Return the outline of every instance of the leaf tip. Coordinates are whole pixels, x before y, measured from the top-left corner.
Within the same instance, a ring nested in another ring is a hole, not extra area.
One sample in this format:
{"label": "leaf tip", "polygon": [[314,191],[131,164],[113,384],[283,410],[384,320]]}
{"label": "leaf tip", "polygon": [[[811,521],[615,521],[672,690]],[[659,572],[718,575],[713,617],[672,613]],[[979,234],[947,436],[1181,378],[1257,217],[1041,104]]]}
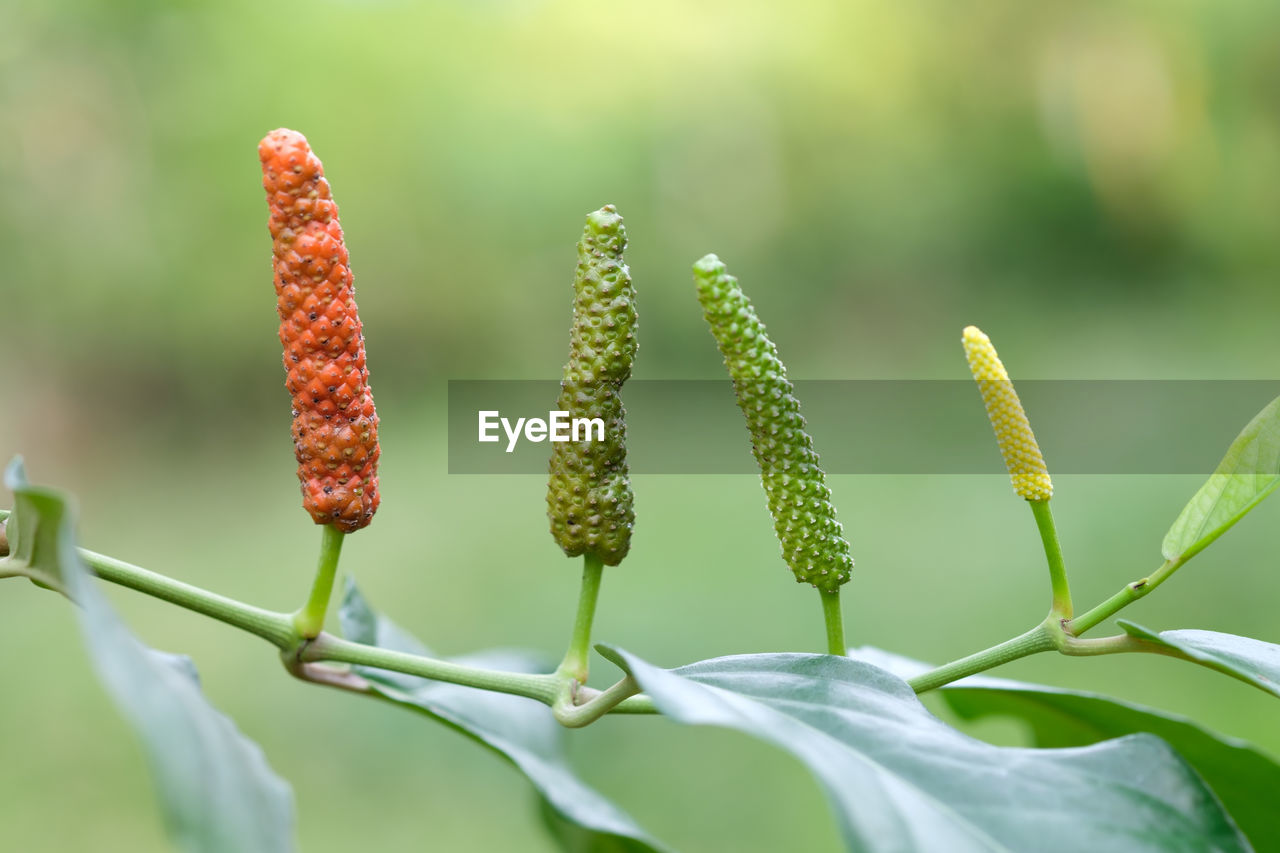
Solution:
{"label": "leaf tip", "polygon": [[14,456],[6,466],[4,472],[3,477],[4,485],[10,490],[15,492],[27,484],[24,459],[20,454]]}
{"label": "leaf tip", "polygon": [[630,664],[622,651],[611,646],[603,644],[595,644],[594,648],[604,658],[619,667],[622,671],[628,675],[632,675]]}

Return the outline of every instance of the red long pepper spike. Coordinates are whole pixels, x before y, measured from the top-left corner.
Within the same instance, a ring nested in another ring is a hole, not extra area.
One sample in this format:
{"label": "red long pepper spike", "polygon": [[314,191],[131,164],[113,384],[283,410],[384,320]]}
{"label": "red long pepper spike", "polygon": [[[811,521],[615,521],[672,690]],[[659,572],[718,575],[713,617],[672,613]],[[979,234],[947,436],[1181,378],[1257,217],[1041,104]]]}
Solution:
{"label": "red long pepper spike", "polygon": [[379,504],[377,465],[380,454],[377,432],[378,420],[368,380],[365,349],[338,212],[320,162],[301,133],[283,128],[270,132],[258,146],[267,196],[283,359],[293,406],[293,435],[304,506],[317,524],[330,524],[348,533],[368,525]]}

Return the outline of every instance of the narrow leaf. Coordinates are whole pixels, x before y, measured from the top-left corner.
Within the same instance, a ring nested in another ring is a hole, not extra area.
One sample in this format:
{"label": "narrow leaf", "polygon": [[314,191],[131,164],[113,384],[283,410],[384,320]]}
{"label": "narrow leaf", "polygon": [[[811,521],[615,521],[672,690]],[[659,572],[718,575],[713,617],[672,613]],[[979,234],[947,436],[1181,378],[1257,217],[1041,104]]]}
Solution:
{"label": "narrow leaf", "polygon": [[630,671],[664,714],[678,722],[735,729],[789,751],[801,760],[823,785],[848,849],[873,851],[906,850],[997,851],[1045,849],[1046,839],[1069,839],[1073,848],[1095,851],[1248,850],[1248,845],[1207,785],[1173,750],[1154,736],[1139,734],[1080,748],[1044,750],[995,747],[959,733],[928,713],[905,682],[876,666],[843,657],[791,654],[766,654],[718,658],[667,671],[626,654]]}
{"label": "narrow leaf", "polygon": [[[1276,821],[1275,792],[1280,790],[1280,763],[1251,744],[1207,730],[1185,717],[1093,693],[977,675],[941,687],[939,693],[960,717],[969,720],[992,716],[1014,717],[1026,722],[1038,747],[1075,747],[1138,732],[1154,734],[1170,745],[1204,778],[1257,850],[1280,851],[1280,822]],[[850,651],[853,656],[908,678],[929,670],[927,665],[880,650],[866,647]]]}
{"label": "narrow leaf", "polygon": [[1215,471],[1185,507],[1165,536],[1162,547],[1163,556],[1170,561],[1186,561],[1209,545],[1280,486],[1280,397],[1259,411],[1233,442]]}
{"label": "narrow leaf", "polygon": [[[368,667],[354,668],[379,694],[397,704],[414,709],[444,723],[504,757],[524,773],[541,796],[544,822],[566,851],[651,851],[668,849],[644,832],[627,814],[576,776],[563,749],[562,730],[547,707],[530,699],[474,689]],[[353,583],[348,579],[339,616],[345,638],[361,643],[414,654],[431,654],[418,640],[372,609]],[[548,662],[528,652],[503,650],[457,659],[470,665],[520,672],[544,672],[549,670]]]}
{"label": "narrow leaf", "polygon": [[168,830],[181,849],[203,853],[240,850],[267,853],[293,850],[293,792],[268,766],[260,748],[203,698],[189,659],[152,650],[138,641],[118,618],[75,551],[74,510],[68,500],[57,492],[28,485],[19,459],[7,468],[4,484],[15,493],[15,511],[6,526],[13,546],[11,556],[0,561],[0,570],[15,560],[57,583],[79,606],[77,612],[91,661],[106,690],[142,741],[160,798]]}
{"label": "narrow leaf", "polygon": [[1280,696],[1280,646],[1251,638],[1210,631],[1188,629],[1156,632],[1126,620],[1118,620],[1119,626],[1131,636],[1150,641],[1182,653],[1195,662],[1236,678],[1274,695]]}

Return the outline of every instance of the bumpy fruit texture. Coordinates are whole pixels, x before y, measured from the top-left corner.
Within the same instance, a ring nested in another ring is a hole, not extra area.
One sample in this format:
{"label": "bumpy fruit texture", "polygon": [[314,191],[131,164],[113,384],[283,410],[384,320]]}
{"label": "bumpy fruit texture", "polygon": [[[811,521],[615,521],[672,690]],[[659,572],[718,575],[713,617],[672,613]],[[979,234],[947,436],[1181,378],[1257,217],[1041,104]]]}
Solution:
{"label": "bumpy fruit texture", "polygon": [[963,330],[963,344],[969,367],[977,383],[1015,492],[1028,501],[1047,501],[1053,495],[1053,486],[1045,462],[1022,405],[1007,372],[989,338],[978,328],[970,326]]}
{"label": "bumpy fruit texture", "polygon": [[704,314],[730,373],[739,405],[744,414],[783,556],[798,582],[808,583],[831,594],[849,580],[854,562],[836,514],[811,437],[807,434],[797,398],[775,347],[737,281],[715,255],[708,255],[694,264],[694,279]]}
{"label": "bumpy fruit texture", "polygon": [[293,435],[304,507],[317,524],[330,524],[348,533],[368,525],[380,503],[376,465],[379,459],[378,420],[369,384],[362,328],[354,298],[352,277],[337,210],[321,165],[301,133],[280,128],[267,135],[258,146],[270,212],[269,227],[273,240],[274,278],[287,387],[293,403]]}
{"label": "bumpy fruit texture", "polygon": [[625,414],[620,395],[622,384],[629,378],[637,349],[635,293],[628,268],[622,259],[627,237],[620,216],[611,204],[589,214],[579,243],[569,357],[563,372],[557,409],[569,412],[569,418],[600,418],[604,423],[604,441],[553,442],[549,466],[548,513],[552,535],[568,556],[592,554],[606,565],[617,565],[628,553],[634,521],[634,509],[625,451]]}

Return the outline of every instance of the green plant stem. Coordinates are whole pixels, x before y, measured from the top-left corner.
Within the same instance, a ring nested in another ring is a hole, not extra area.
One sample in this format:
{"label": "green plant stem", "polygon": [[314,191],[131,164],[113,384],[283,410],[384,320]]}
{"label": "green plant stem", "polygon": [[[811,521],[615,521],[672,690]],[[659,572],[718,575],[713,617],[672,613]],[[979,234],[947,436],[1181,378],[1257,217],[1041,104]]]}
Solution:
{"label": "green plant stem", "polygon": [[[280,648],[288,670],[304,680],[361,692],[359,681],[344,674],[311,666],[326,661],[369,666],[472,687],[523,696],[552,706],[566,681],[561,675],[513,673],[481,669],[350,642],[322,633],[312,640],[298,637],[291,614],[268,611],[92,551],[76,549],[81,558],[102,579],[207,616],[260,637]],[[656,714],[652,701],[645,695],[625,695],[625,689],[615,685],[616,690],[604,701],[594,705],[588,714],[600,715],[604,713]],[[586,692],[587,705],[605,693]]]}
{"label": "green plant stem", "polygon": [[1273,692],[1234,668],[1222,665],[1214,661],[1197,658],[1178,649],[1138,637],[1123,634],[1104,638],[1090,639],[1067,638],[1062,650],[1064,654],[1075,656],[1092,656],[1123,653],[1147,653],[1161,655],[1196,664],[1231,677],[1243,683],[1268,693]]}
{"label": "green plant stem", "polygon": [[[49,590],[70,598],[65,588],[59,580],[46,572],[23,565],[0,567],[0,580],[15,577],[21,577],[29,580],[38,587]],[[0,548],[0,557],[6,556],[7,552]],[[1,536],[0,544],[4,544]]]}
{"label": "green plant stem", "polygon": [[279,648],[286,648],[297,640],[290,615],[259,608],[85,549],[77,549],[79,555],[100,578],[202,614],[261,637]]}
{"label": "green plant stem", "polygon": [[604,691],[579,691],[570,702],[557,701],[552,706],[555,719],[566,727],[576,728],[585,726],[616,709],[624,701],[640,693],[639,687],[630,676],[626,676]]}
{"label": "green plant stem", "polygon": [[1082,634],[1111,617],[1130,604],[1144,597],[1170,577],[1186,560],[1166,561],[1150,575],[1128,584],[1117,593],[1085,613],[1065,623],[1064,627],[1068,633],[1077,636]]}
{"label": "green plant stem", "polygon": [[317,569],[309,597],[305,605],[293,615],[293,624],[302,638],[311,639],[319,635],[323,628],[345,534],[333,525],[323,525],[321,546]]}
{"label": "green plant stem", "polygon": [[[260,637],[284,651],[288,668],[304,680],[365,693],[357,678],[308,665],[327,661],[368,666],[478,688],[527,697],[554,707],[564,694],[566,679],[564,672],[546,675],[490,671],[354,643],[322,633],[300,643],[293,616],[259,608],[92,551],[76,549],[81,558],[102,579],[197,612]],[[985,650],[946,664],[908,681],[917,694],[1032,654],[1056,649],[1072,657],[1139,652],[1186,658],[1177,651],[1127,635],[1087,640],[1074,636],[1105,620],[1167,579],[1182,563],[1167,562],[1148,578],[1133,583],[1075,620],[1064,623],[1052,616],[1030,631]],[[571,724],[584,725],[606,714],[653,714],[658,712],[650,696],[634,693],[634,686],[624,679],[602,693],[581,686],[576,694],[577,704],[561,709]],[[589,563],[584,568],[583,589],[569,657],[585,662],[602,566]],[[824,613],[832,606],[825,596]],[[829,630],[829,646],[834,636]]]}
{"label": "green plant stem", "polygon": [[378,668],[481,689],[527,697],[550,705],[556,700],[563,680],[555,674],[537,674],[515,673],[481,669],[407,653],[369,646],[341,639],[325,632],[301,645],[295,655],[299,663],[338,662]]}
{"label": "green plant stem", "polygon": [[819,590],[819,594],[821,598],[826,631],[828,655],[847,656],[847,648],[844,630],[839,588],[830,593]]}
{"label": "green plant stem", "polygon": [[646,715],[658,714],[659,712],[653,700],[648,694],[641,693],[623,700],[611,710],[610,714]]}
{"label": "green plant stem", "polygon": [[1029,501],[1043,545],[1049,568],[1052,592],[1051,614],[1059,619],[1070,619],[1073,613],[1070,591],[1061,547],[1048,499],[1040,501]]}
{"label": "green plant stem", "polygon": [[[1035,629],[991,648],[950,663],[910,680],[909,684],[919,693],[1030,654],[1055,649],[1068,656],[1092,656],[1121,653],[1152,653],[1198,662],[1180,651],[1136,637],[1123,635],[1094,639],[1080,639],[1079,635],[1101,623],[1132,603],[1148,594],[1171,576],[1182,565],[1183,561],[1167,561],[1148,577],[1128,584],[1117,593],[1075,619],[1060,619],[1054,611]],[[1048,555],[1057,541],[1050,517],[1047,522],[1049,533],[1045,535],[1045,525],[1041,527]],[[1062,589],[1065,594],[1065,573],[1062,577]],[[1061,567],[1061,558],[1059,553],[1057,564]],[[1050,555],[1051,568],[1055,559]]]}
{"label": "green plant stem", "polygon": [[[356,676],[315,666],[325,661],[374,667],[440,681],[527,697],[554,707],[564,694],[565,674],[526,674],[486,670],[350,642],[323,633],[300,643],[292,615],[265,610],[92,551],[76,549],[81,558],[102,579],[200,613],[260,637],[283,650],[287,668],[304,680],[357,692],[368,692]],[[1130,652],[1150,653],[1186,658],[1183,653],[1128,635],[1096,639],[1078,639],[1075,635],[1099,623],[1163,582],[1182,564],[1167,562],[1148,578],[1132,584],[1072,622],[1062,623],[1053,616],[1024,634],[908,680],[917,694],[1032,654],[1057,649],[1070,656],[1090,656]],[[570,725],[585,725],[606,714],[657,714],[652,700],[626,678],[602,692],[579,686],[575,704],[560,709]],[[576,659],[585,661],[602,566],[584,568],[583,593],[571,651],[578,649]],[[824,612],[830,606],[824,596]]]}
{"label": "green plant stem", "polygon": [[1090,639],[1067,638],[1061,648],[1063,654],[1071,656],[1093,656],[1122,653],[1152,653],[1195,662],[1192,658],[1177,649],[1125,634],[1107,637]]}
{"label": "green plant stem", "polygon": [[577,612],[570,643],[563,660],[557,670],[557,675],[577,681],[580,685],[588,679],[589,667],[590,641],[594,617],[603,571],[603,562],[593,554],[585,554],[583,558],[583,571]]}
{"label": "green plant stem", "polygon": [[917,694],[931,690],[969,675],[984,671],[1020,658],[1057,648],[1057,644],[1049,627],[1050,619],[1023,634],[992,647],[944,665],[907,681]]}

